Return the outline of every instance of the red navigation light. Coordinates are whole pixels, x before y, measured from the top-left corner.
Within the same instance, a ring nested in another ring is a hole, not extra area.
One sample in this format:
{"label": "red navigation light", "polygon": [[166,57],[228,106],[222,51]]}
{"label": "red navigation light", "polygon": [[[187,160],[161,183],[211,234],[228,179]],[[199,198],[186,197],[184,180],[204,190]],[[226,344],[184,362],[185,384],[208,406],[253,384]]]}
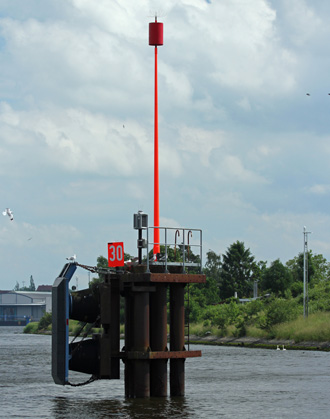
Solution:
{"label": "red navigation light", "polygon": [[149,45],[155,46],[159,46],[163,45],[163,23],[157,22],[158,21],[150,23],[149,24]]}

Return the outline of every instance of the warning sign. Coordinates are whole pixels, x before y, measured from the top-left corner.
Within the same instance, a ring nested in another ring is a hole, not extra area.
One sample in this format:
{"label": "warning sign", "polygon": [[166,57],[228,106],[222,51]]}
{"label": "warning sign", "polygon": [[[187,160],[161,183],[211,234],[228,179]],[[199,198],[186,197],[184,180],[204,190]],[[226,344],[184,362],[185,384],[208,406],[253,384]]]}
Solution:
{"label": "warning sign", "polygon": [[124,246],[123,242],[111,242],[113,243],[108,243],[108,266],[111,267],[115,267],[124,266]]}

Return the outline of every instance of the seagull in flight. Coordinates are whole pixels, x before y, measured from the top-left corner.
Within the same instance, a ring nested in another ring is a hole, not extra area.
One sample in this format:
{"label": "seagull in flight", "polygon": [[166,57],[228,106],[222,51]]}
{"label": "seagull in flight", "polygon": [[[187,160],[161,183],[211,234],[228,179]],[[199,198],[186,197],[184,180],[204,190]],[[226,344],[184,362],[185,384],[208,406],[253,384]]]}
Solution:
{"label": "seagull in flight", "polygon": [[67,260],[73,263],[74,262],[76,261],[76,254],[73,254],[75,255],[66,258],[66,260]]}
{"label": "seagull in flight", "polygon": [[6,210],[1,213],[5,216],[6,216],[7,214],[12,222],[14,218],[13,213],[10,208],[6,208]]}

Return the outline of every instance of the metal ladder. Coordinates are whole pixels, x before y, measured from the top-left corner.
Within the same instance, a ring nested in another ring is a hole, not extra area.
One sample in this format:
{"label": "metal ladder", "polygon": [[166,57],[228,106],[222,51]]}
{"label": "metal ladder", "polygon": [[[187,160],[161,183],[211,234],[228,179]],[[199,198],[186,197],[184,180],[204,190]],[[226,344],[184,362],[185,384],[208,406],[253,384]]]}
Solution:
{"label": "metal ladder", "polygon": [[185,310],[184,314],[185,318],[185,323],[184,328],[185,332],[185,336],[187,336],[187,346],[189,351],[190,349],[190,323],[189,319],[190,313],[190,284],[188,283],[185,290]]}

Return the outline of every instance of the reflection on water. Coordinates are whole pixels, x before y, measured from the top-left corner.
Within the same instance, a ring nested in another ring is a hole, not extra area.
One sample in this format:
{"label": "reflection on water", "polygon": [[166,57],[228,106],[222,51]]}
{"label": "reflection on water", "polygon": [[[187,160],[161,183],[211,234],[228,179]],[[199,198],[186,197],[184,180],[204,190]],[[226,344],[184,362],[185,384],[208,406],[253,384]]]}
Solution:
{"label": "reflection on water", "polygon": [[[58,386],[54,384],[51,375],[51,336],[24,335],[21,328],[0,327],[0,417],[9,418],[111,418],[203,418],[218,417],[253,418],[257,417],[278,418],[328,418],[330,405],[328,395],[330,384],[330,354],[323,352],[287,351],[205,346],[191,346],[195,349],[202,349],[203,357],[186,360],[186,397],[175,398],[125,399],[124,394],[124,380],[100,380],[83,387]],[[87,376],[76,373],[70,373],[70,381],[76,382],[86,381]],[[121,377],[123,377],[123,365],[121,365]]]}
{"label": "reflection on water", "polygon": [[147,399],[95,400],[86,400],[82,401],[64,397],[56,397],[53,401],[53,405],[52,412],[54,417],[59,419],[62,418],[74,417],[103,418],[111,417],[130,418],[166,418],[170,417],[179,418],[188,418],[192,417],[193,413],[188,406],[185,398],[163,398]]}

